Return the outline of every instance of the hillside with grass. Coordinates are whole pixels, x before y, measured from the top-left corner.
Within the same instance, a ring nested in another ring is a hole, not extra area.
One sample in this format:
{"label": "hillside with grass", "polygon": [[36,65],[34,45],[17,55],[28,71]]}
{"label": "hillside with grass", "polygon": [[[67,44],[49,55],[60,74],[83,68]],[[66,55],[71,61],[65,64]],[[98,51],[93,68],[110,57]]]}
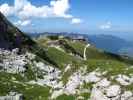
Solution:
{"label": "hillside with grass", "polygon": [[124,57],[117,55],[98,49],[93,45],[89,43],[83,39],[73,39],[69,37],[59,36],[42,36],[35,39],[32,39],[26,35],[13,25],[0,13],[0,26],[2,26],[0,33],[1,37],[0,38],[0,100],[9,100],[13,97],[18,97],[20,98],[19,93],[22,97],[21,99],[13,99],[16,100],[133,100],[133,60],[128,57]]}

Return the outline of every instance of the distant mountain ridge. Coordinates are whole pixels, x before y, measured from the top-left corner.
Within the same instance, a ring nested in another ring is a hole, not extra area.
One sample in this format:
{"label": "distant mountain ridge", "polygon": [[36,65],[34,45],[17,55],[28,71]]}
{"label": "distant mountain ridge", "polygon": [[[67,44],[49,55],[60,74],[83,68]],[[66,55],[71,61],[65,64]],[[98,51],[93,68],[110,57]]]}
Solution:
{"label": "distant mountain ridge", "polygon": [[105,50],[105,51],[117,54],[126,55],[132,57],[133,57],[133,42],[125,40],[125,39],[112,35],[99,34],[95,35],[82,34],[76,33],[69,33],[65,32],[57,33],[52,33],[46,32],[46,33],[30,34],[28,34],[32,37],[36,38],[40,36],[58,36],[62,35],[62,36],[74,38],[83,37],[85,40],[86,38],[86,41],[90,42],[98,48]]}

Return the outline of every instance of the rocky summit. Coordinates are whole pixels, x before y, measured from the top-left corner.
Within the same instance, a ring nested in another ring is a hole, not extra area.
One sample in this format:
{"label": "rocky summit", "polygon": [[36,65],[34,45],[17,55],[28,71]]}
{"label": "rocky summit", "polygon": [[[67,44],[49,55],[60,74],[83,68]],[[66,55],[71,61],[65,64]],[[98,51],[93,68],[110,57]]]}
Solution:
{"label": "rocky summit", "polygon": [[1,12],[0,14],[0,100],[133,100],[133,59],[132,59],[114,54],[98,49],[93,45],[89,43],[82,38],[73,38],[62,36],[53,36],[49,35],[47,36],[43,36],[32,39],[20,30],[7,20]]}

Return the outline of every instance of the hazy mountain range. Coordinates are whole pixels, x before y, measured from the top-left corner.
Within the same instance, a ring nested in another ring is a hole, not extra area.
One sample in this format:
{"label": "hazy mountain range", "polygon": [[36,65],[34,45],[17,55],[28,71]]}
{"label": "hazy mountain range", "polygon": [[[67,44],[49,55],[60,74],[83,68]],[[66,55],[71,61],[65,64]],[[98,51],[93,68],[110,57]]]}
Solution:
{"label": "hazy mountain range", "polygon": [[126,40],[115,36],[109,35],[89,35],[88,37],[91,42],[98,48],[103,49],[110,52],[118,54],[122,54],[130,56],[133,56],[133,50],[132,52],[133,48],[133,42],[129,41]]}

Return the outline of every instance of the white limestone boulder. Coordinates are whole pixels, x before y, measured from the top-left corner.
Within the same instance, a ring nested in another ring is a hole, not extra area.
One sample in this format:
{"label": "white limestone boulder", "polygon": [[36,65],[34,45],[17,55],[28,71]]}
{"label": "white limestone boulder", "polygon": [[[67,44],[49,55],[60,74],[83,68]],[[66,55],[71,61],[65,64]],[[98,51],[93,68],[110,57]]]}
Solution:
{"label": "white limestone boulder", "polygon": [[111,85],[113,86],[109,86],[106,90],[106,93],[107,97],[112,98],[117,96],[121,93],[121,89],[119,85]]}

